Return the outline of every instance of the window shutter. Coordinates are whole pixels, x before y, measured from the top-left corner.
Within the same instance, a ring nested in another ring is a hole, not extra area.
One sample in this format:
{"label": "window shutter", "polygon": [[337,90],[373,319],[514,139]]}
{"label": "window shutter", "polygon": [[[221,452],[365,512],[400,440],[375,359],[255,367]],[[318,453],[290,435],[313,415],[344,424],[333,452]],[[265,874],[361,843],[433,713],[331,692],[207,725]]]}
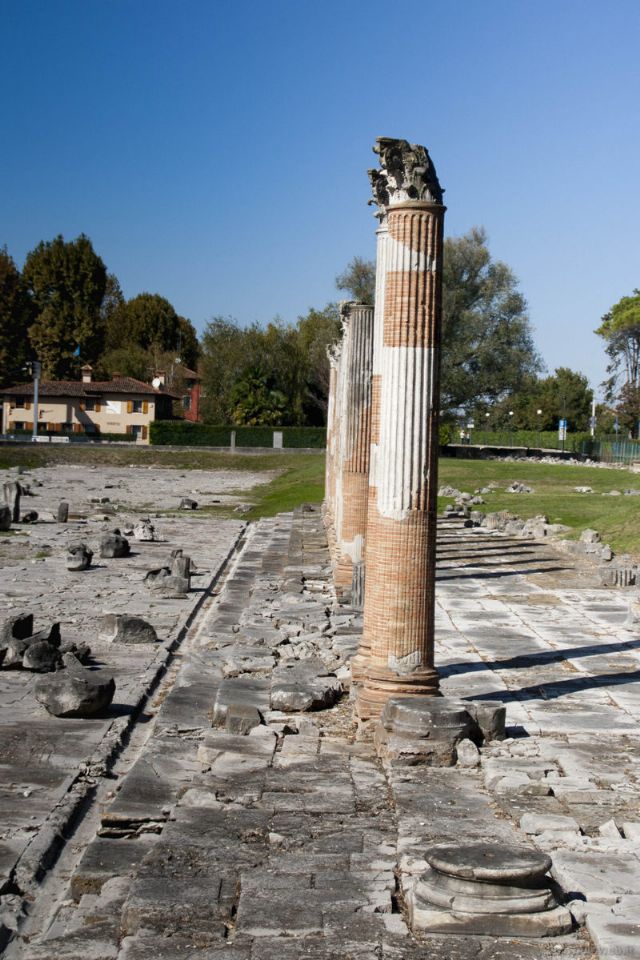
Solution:
{"label": "window shutter", "polygon": [[126,433],[128,434],[132,434],[133,430],[133,429],[132,425],[128,424],[126,427]]}
{"label": "window shutter", "polygon": [[143,424],[141,435],[143,440],[147,440],[148,431],[147,426]]}
{"label": "window shutter", "polygon": [[95,406],[95,412],[99,413],[100,411],[101,413],[101,405],[100,401],[96,401]]}
{"label": "window shutter", "polygon": [[31,402],[27,400],[24,406],[25,410],[30,410],[31,408]]}
{"label": "window shutter", "polygon": [[73,432],[76,433],[80,433],[82,430],[81,424],[77,423],[73,423]]}
{"label": "window shutter", "polygon": [[79,405],[80,412],[81,411],[85,411],[86,409],[86,403],[83,401],[81,401]]}
{"label": "window shutter", "polygon": [[133,411],[133,401],[128,399],[127,404],[127,413],[132,413]]}
{"label": "window shutter", "polygon": [[148,414],[149,406],[148,401],[144,400],[146,401],[143,401],[142,410],[144,414]]}

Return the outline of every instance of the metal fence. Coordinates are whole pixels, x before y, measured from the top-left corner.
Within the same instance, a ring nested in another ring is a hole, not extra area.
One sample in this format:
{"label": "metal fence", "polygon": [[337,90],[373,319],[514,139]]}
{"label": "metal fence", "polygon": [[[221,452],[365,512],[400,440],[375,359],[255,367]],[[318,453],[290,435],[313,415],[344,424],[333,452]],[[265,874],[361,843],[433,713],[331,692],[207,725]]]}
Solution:
{"label": "metal fence", "polygon": [[630,464],[636,462],[640,465],[640,441],[627,439],[623,440],[609,437],[583,441],[581,445],[581,453],[601,462],[612,463],[623,463]]}

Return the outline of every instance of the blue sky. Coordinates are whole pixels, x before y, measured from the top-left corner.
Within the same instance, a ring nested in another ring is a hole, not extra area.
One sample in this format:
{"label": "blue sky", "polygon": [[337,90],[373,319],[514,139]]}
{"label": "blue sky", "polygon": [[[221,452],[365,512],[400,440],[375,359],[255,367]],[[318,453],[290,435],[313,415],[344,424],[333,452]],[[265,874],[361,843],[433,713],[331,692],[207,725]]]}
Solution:
{"label": "blue sky", "polygon": [[535,338],[549,369],[563,364],[586,373],[594,385],[604,378],[605,359],[601,341],[591,333],[608,307],[640,284],[640,45],[640,2],[615,0],[606,6],[593,0],[460,0],[393,3],[365,0],[0,0],[0,76],[3,94],[2,191],[0,197],[0,239],[19,264],[39,240],[87,233],[128,297],[146,290],[163,294],[200,329],[215,314],[264,323],[278,314],[287,321],[336,297],[333,279],[354,255],[374,256],[374,229],[366,171],[375,161],[370,148],[378,135],[402,137],[428,146],[446,192],[448,234],[457,235],[480,223],[487,229],[492,253],[512,266],[528,301]]}

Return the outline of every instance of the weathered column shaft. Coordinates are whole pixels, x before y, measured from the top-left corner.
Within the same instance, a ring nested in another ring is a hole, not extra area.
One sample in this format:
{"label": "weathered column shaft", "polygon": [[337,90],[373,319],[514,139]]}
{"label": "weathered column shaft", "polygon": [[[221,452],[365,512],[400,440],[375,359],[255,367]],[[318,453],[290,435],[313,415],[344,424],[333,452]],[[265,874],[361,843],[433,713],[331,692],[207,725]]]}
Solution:
{"label": "weathered column shaft", "polygon": [[339,596],[348,597],[351,592],[354,565],[363,561],[366,527],[369,474],[371,407],[371,372],[373,348],[373,307],[351,302],[342,305],[343,341],[341,356],[342,378],[339,451],[341,483],[341,496],[336,518],[337,560],[335,571],[336,588]]}
{"label": "weathered column shaft", "polygon": [[[373,324],[373,354],[372,358],[370,436],[370,456],[367,512],[371,509],[371,501],[376,497],[376,479],[380,433],[380,402],[384,307],[386,279],[386,257],[388,234],[386,211],[384,207],[378,214],[379,226],[376,232],[377,241],[376,252],[375,302]],[[364,670],[370,655],[369,637],[363,633],[357,654],[351,660],[352,682],[357,683],[361,682],[364,676]]]}
{"label": "weathered column shaft", "polygon": [[330,366],[330,378],[327,420],[327,433],[324,512],[329,551],[332,563],[336,562],[336,513],[338,493],[339,435],[338,427],[340,414],[339,380],[341,344],[331,344],[327,349],[327,354]]}
{"label": "weathered column shaft", "polygon": [[387,203],[386,261],[380,370],[379,433],[367,525],[367,579],[364,615],[364,636],[371,652],[358,698],[358,711],[361,717],[376,716],[392,694],[436,694],[439,680],[434,667],[434,608],[441,301],[442,242],[444,209],[439,185],[426,149],[401,141],[381,140],[379,144]]}

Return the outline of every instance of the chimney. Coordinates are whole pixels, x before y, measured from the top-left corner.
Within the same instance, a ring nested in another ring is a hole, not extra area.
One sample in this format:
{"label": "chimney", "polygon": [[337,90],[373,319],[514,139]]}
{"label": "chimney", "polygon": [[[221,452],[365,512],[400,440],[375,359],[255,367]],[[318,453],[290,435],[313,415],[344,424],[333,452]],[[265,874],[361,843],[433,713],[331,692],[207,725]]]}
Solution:
{"label": "chimney", "polygon": [[152,381],[152,385],[157,389],[163,389],[166,385],[166,371],[160,370],[156,371],[155,375]]}
{"label": "chimney", "polygon": [[82,381],[84,383],[92,383],[92,367],[88,364],[81,367]]}

